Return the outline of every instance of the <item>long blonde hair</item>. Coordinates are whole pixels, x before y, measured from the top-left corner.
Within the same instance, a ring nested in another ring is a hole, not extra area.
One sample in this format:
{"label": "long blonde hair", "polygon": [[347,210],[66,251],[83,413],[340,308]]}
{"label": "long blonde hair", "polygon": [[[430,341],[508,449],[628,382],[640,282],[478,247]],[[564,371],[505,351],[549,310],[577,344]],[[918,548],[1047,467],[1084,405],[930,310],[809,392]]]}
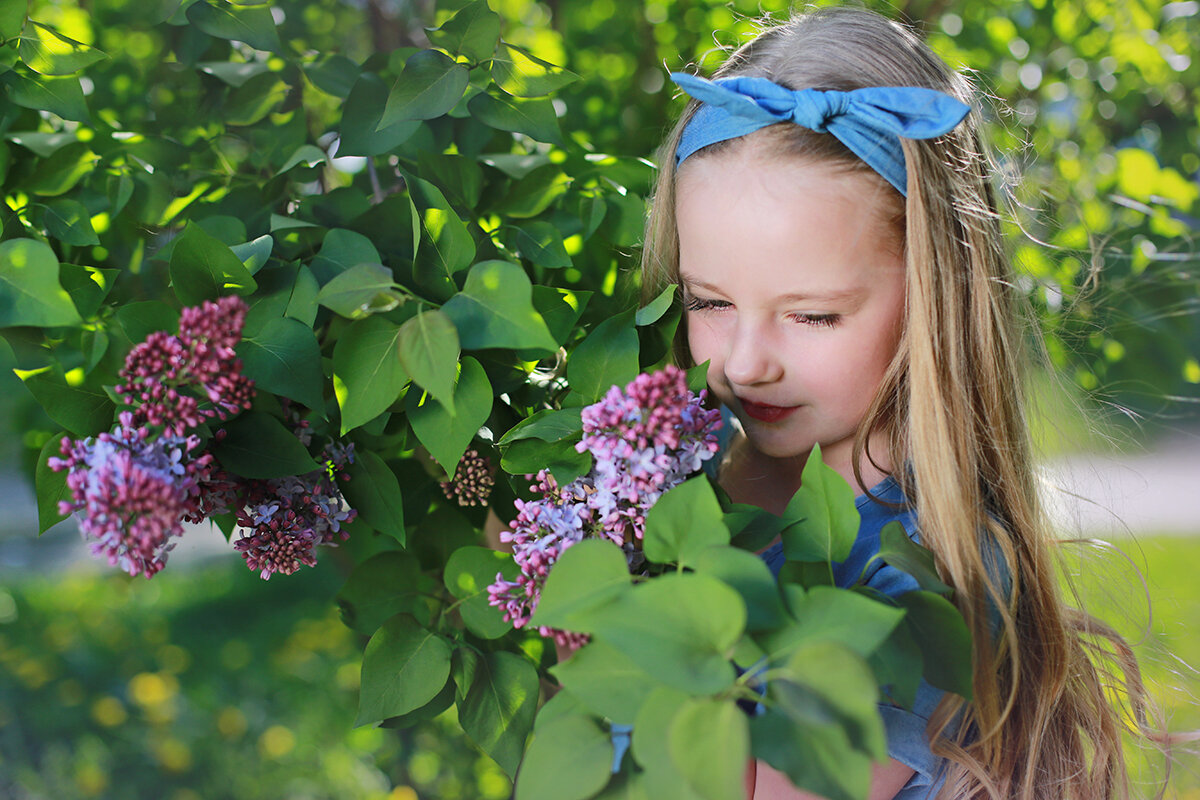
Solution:
{"label": "long blonde hair", "polygon": [[[915,503],[923,544],[932,550],[973,635],[974,682],[972,702],[947,693],[929,724],[933,751],[949,760],[941,797],[1044,799],[1129,797],[1122,747],[1123,717],[1109,697],[1115,686],[1128,700],[1136,727],[1145,728],[1145,698],[1136,661],[1124,640],[1107,625],[1066,605],[1060,591],[1054,540],[1039,500],[1022,394],[1024,372],[1037,347],[1024,329],[1024,298],[1014,285],[975,110],[953,131],[932,141],[903,140],[908,173],[907,199],[892,191],[905,250],[907,275],[905,325],[899,348],[855,437],[856,474],[870,433],[885,432],[891,465],[911,465],[911,472],[895,475]],[[826,7],[768,28],[732,54],[715,75],[760,75],[793,89],[814,88],[846,91],[867,86],[920,86],[940,90],[971,104],[972,88],[906,27],[866,10]],[[659,152],[660,168],[643,250],[643,290],[650,297],[678,279],[674,154],[682,130],[699,105],[692,99]],[[826,163],[875,174],[832,136],[786,123],[709,147],[690,157],[706,158],[750,142],[774,156]],[[1000,554],[1002,565],[988,565],[984,551]]]}

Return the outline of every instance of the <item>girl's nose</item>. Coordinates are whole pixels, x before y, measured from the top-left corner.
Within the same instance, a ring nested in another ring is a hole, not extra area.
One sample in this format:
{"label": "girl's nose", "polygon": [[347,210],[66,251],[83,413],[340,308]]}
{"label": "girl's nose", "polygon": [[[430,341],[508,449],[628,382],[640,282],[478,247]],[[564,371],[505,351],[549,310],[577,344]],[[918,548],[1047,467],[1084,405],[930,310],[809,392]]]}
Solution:
{"label": "girl's nose", "polygon": [[725,362],[725,376],[731,384],[747,386],[775,382],[783,376],[783,366],[778,357],[778,350],[774,347],[772,338],[762,326],[742,323],[735,325]]}

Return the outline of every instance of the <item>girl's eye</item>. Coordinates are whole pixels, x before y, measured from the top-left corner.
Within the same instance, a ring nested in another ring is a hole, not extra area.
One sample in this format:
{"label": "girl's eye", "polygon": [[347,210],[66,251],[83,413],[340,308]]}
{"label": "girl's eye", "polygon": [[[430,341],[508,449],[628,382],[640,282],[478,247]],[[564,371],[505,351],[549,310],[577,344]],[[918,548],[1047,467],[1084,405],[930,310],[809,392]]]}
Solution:
{"label": "girl's eye", "polygon": [[813,327],[833,327],[841,321],[841,315],[837,314],[809,314],[798,313],[791,315],[793,320],[799,323],[809,325]]}
{"label": "girl's eye", "polygon": [[730,306],[729,302],[722,300],[715,300],[693,297],[688,299],[685,305],[685,309],[689,311],[697,311],[721,309]]}

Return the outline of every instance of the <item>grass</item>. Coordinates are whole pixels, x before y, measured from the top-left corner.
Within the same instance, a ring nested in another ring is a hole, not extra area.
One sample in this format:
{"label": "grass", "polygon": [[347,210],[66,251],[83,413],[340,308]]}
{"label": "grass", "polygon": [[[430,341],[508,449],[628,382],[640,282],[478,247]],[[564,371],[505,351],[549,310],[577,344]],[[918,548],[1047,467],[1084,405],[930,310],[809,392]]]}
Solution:
{"label": "grass", "polygon": [[[1179,733],[1200,730],[1200,634],[1195,625],[1200,616],[1200,585],[1195,572],[1200,560],[1200,538],[1149,535],[1116,541],[1114,547],[1068,548],[1067,564],[1085,609],[1114,626],[1133,646],[1151,696],[1160,706],[1168,731]],[[1180,748],[1168,782],[1165,797],[1181,800],[1200,800],[1200,758],[1193,744],[1190,752]],[[1138,788],[1135,797],[1153,797],[1164,772],[1163,757],[1152,748],[1129,745],[1127,752]]]}

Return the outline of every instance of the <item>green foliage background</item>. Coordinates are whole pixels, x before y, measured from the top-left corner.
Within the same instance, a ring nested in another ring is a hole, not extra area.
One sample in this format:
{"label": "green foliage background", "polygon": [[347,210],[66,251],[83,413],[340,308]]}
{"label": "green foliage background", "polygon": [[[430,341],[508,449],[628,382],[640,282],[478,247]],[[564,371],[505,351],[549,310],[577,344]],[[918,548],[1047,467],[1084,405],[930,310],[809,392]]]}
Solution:
{"label": "green foliage background", "polygon": [[[199,633],[219,622],[251,576],[196,575],[195,590],[166,589],[163,610],[187,641],[164,640],[162,619],[139,620],[147,589],[118,578],[57,593],[36,582],[13,584],[2,690],[65,712],[42,721],[0,719],[6,750],[37,766],[19,774],[28,792],[141,797],[140,779],[166,769],[181,800],[201,782],[254,772],[257,787],[274,752],[284,774],[299,775],[285,743],[328,743],[302,795],[353,796],[358,764],[375,759],[361,796],[404,799],[415,742],[444,755],[456,783],[419,785],[439,797],[504,796],[507,779],[439,721],[391,737],[377,731],[319,740],[350,725],[342,706],[361,644],[320,612],[353,563],[410,536],[449,529],[448,543],[418,553],[424,567],[470,541],[475,517],[444,509],[407,487],[453,465],[483,421],[499,434],[545,403],[579,404],[664,355],[672,319],[644,327],[621,315],[636,292],[634,269],[656,144],[683,103],[663,82],[668,69],[710,69],[754,31],[757,12],[785,13],[785,3],[493,0],[510,66],[484,68],[491,51],[456,36],[461,68],[443,56],[417,55],[465,2],[273,2],[269,6],[188,0],[57,2],[0,0],[0,275],[37,291],[41,305],[0,309],[0,392],[20,399],[7,418],[28,475],[59,430],[85,435],[109,427],[114,406],[104,393],[130,344],[172,322],[171,293],[184,305],[231,290],[254,297],[245,358],[261,388],[297,400],[389,458],[424,445],[432,457],[425,475],[409,460],[368,464],[364,479],[393,501],[363,499],[362,523],[345,558],[296,581],[318,599],[308,607],[276,584],[244,588],[243,603],[287,609],[268,629],[308,631],[311,658],[259,627],[237,635],[251,654],[251,707],[285,684],[292,660],[314,665],[296,698],[243,718],[244,731],[220,749],[207,726],[220,723],[227,685],[195,678],[232,669]],[[1195,245],[1200,141],[1200,10],[1194,2],[1013,1],[961,3],[934,1],[869,7],[920,24],[937,52],[972,74],[986,95],[1002,190],[1012,196],[1011,243],[1054,365],[1102,409],[1136,416],[1186,413],[1200,383],[1200,292]],[[507,471],[555,458],[563,470],[582,468],[552,443],[526,439],[506,445]],[[560,345],[571,352],[566,398],[528,379]],[[76,608],[113,605],[116,591],[132,622],[102,617],[94,640],[65,621]],[[436,78],[450,105],[391,88],[417,72]],[[531,295],[496,294],[494,286],[512,286],[519,261],[535,282]],[[260,440],[278,409],[259,407],[243,438]],[[59,277],[54,286],[26,284],[29,264]],[[282,353],[289,369],[276,370],[262,353]],[[300,470],[308,454],[299,454],[275,470]],[[442,81],[469,87],[461,104]],[[446,372],[465,349],[461,375]],[[301,707],[311,713],[271,725]],[[314,390],[331,376],[333,393]]]}

